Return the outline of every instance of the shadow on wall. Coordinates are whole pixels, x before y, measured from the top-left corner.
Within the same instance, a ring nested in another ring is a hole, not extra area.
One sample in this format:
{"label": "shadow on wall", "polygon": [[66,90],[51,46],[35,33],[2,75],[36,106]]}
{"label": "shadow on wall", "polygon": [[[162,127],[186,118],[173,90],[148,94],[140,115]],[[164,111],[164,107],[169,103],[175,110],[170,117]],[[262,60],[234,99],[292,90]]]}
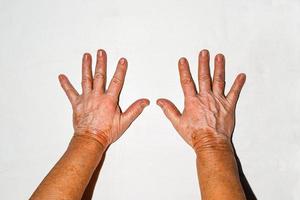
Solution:
{"label": "shadow on wall", "polygon": [[244,173],[243,172],[241,163],[237,155],[234,145],[232,145],[233,147],[235,156],[237,163],[239,173],[240,181],[242,185],[245,195],[247,200],[257,200],[257,199],[247,179]]}

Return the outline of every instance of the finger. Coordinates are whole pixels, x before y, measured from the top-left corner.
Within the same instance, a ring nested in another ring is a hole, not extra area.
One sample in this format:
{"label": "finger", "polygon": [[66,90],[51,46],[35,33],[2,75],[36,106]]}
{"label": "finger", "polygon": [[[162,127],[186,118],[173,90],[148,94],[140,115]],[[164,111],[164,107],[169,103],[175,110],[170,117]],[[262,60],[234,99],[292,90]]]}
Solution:
{"label": "finger", "polygon": [[99,93],[102,94],[105,92],[106,79],[107,63],[107,55],[105,51],[101,49],[99,49],[97,53],[97,59],[94,76],[93,87],[94,91]]}
{"label": "finger", "polygon": [[181,114],[180,112],[174,104],[170,101],[166,99],[158,99],[157,101],[157,105],[159,105],[163,111],[166,116],[170,121],[175,128],[178,126],[179,120],[181,116]]}
{"label": "finger", "polygon": [[198,60],[198,76],[199,88],[199,92],[207,92],[211,90],[211,80],[209,64],[210,57],[209,55],[209,51],[205,49],[200,52]]}
{"label": "finger", "polygon": [[65,92],[68,98],[72,105],[76,102],[75,101],[79,95],[77,91],[76,91],[68,79],[65,75],[61,74],[58,78],[59,78],[59,83],[60,81],[61,86]]}
{"label": "finger", "polygon": [[239,97],[241,91],[246,79],[246,75],[242,73],[238,75],[235,80],[227,96],[227,100],[232,104],[230,105],[234,105],[235,106]]}
{"label": "finger", "polygon": [[145,107],[149,105],[150,103],[151,102],[147,99],[139,99],[129,106],[126,110],[121,116],[121,123],[123,128],[124,126],[124,130],[126,130],[135,119],[141,114]]}
{"label": "finger", "polygon": [[82,86],[82,90],[83,94],[85,94],[89,93],[92,89],[93,85],[92,84],[93,79],[92,74],[91,64],[92,60],[91,59],[91,55],[87,53],[85,53],[83,57],[82,66],[82,83],[81,81]]}
{"label": "finger", "polygon": [[215,58],[215,63],[213,79],[213,93],[216,94],[220,95],[224,95],[225,81],[225,59],[223,55],[221,54],[217,54]]}
{"label": "finger", "polygon": [[193,96],[196,95],[197,91],[196,92],[195,84],[191,75],[191,73],[189,67],[188,60],[187,62],[186,58],[180,58],[178,65],[180,77],[180,80],[181,84],[184,94],[185,97],[189,96]]}
{"label": "finger", "polygon": [[121,58],[118,63],[116,70],[112,79],[109,85],[107,92],[107,94],[112,96],[118,98],[123,86],[126,73],[127,69],[127,61],[125,58]]}

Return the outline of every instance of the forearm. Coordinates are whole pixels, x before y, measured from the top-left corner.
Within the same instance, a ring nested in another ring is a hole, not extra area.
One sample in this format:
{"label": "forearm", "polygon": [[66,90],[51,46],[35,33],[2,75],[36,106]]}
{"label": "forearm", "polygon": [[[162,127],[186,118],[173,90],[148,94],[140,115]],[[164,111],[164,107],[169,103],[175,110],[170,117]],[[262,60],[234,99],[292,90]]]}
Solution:
{"label": "forearm", "polygon": [[238,169],[231,144],[229,141],[219,140],[215,142],[210,141],[210,145],[205,145],[200,148],[196,148],[195,150],[197,157],[197,166],[198,176],[201,192],[202,199],[205,200],[217,199],[222,200],[229,200],[233,199],[238,200],[242,200],[246,199],[239,179]]}
{"label": "forearm", "polygon": [[101,159],[92,176],[89,181],[88,185],[87,185],[83,194],[81,200],[91,200],[93,195],[96,183],[98,179],[99,174],[105,159],[106,150],[103,154]]}
{"label": "forearm", "polygon": [[62,157],[53,168],[45,178],[34,193],[30,199],[81,199],[81,198],[86,187],[105,150],[104,146],[94,139],[84,136],[74,136],[71,141],[67,150]]}

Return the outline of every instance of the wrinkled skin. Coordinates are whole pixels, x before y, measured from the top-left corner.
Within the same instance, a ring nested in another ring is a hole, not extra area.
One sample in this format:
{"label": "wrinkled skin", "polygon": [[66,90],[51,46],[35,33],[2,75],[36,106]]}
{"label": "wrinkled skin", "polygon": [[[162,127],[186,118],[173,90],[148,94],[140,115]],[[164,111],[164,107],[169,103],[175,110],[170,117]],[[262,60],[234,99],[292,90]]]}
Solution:
{"label": "wrinkled skin", "polygon": [[180,80],[184,94],[184,111],[181,113],[172,102],[166,99],[158,99],[157,103],[163,110],[168,119],[170,120],[174,127],[186,142],[194,148],[198,148],[198,146],[212,145],[214,144],[209,144],[211,141],[222,140],[230,141],[231,139],[235,124],[235,109],[238,98],[246,78],[245,74],[239,74],[226,97],[224,94],[225,82],[225,60],[223,54],[218,54],[215,58],[215,63],[213,80],[211,80],[209,65],[209,52],[206,50],[202,50],[199,55],[198,70],[199,92],[197,92],[193,79],[191,75],[188,62],[185,58],[181,58],[178,64],[180,76]]}
{"label": "wrinkled skin", "polygon": [[127,68],[127,61],[125,58],[121,58],[118,63],[115,73],[107,89],[105,88],[106,84],[106,69],[107,57],[104,50],[99,50],[97,54],[97,60],[94,77],[93,77],[91,68],[92,62],[91,55],[87,53],[83,55],[82,68],[82,93],[80,96],[65,75],[60,75],[59,80],[72,105],[73,113],[73,124],[75,135],[87,135],[93,137],[99,141],[102,145],[107,146],[116,141],[138,116],[149,103],[149,99],[140,99],[133,103],[123,114],[120,107],[118,104],[119,97],[124,81]]}

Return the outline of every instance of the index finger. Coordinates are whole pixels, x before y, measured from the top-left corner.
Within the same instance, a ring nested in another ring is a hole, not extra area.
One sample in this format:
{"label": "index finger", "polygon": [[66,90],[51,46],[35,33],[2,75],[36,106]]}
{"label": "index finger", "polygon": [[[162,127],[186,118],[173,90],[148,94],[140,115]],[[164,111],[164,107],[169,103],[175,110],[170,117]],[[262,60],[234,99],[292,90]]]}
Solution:
{"label": "index finger", "polygon": [[187,62],[186,58],[180,58],[178,65],[180,77],[180,80],[181,84],[184,94],[185,97],[189,96],[193,96],[196,95],[197,91],[196,92],[195,84],[192,77],[189,67],[188,60]]}
{"label": "index finger", "polygon": [[127,69],[127,61],[125,58],[121,58],[118,63],[116,70],[111,81],[107,90],[107,94],[112,96],[118,98],[123,86]]}

